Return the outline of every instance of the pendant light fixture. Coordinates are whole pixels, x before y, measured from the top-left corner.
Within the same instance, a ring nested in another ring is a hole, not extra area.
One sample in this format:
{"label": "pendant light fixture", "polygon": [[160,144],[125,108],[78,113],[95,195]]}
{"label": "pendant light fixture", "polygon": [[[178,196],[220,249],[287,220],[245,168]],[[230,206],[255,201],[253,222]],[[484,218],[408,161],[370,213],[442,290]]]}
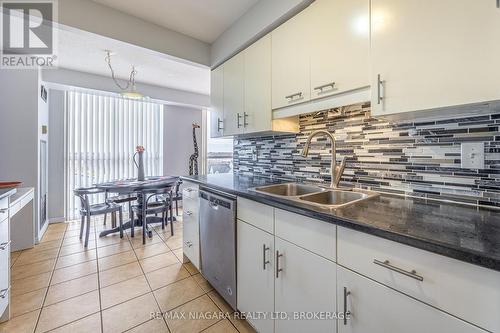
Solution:
{"label": "pendant light fixture", "polygon": [[111,64],[111,58],[112,54],[110,50],[106,50],[106,55],[105,60],[110,70],[112,79],[117,87],[122,91],[121,94],[124,97],[132,99],[141,99],[147,97],[137,91],[135,80],[135,76],[137,73],[137,71],[133,65],[130,74],[129,79],[124,87],[121,85],[116,78],[114,70]]}

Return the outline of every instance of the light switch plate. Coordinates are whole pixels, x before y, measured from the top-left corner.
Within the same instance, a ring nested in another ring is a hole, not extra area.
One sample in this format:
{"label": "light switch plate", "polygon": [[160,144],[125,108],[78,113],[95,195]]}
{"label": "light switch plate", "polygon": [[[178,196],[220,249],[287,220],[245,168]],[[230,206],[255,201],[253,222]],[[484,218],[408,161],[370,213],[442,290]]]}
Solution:
{"label": "light switch plate", "polygon": [[470,143],[461,143],[461,167],[471,169],[484,169],[484,162],[485,158],[484,149],[484,143],[480,142],[474,142]]}

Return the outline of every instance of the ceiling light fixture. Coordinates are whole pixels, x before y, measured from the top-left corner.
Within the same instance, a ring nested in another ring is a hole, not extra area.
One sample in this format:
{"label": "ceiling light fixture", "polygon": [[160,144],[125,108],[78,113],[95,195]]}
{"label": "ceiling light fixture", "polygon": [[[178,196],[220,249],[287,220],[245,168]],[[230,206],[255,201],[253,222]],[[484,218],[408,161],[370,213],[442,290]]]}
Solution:
{"label": "ceiling light fixture", "polygon": [[132,64],[132,69],[130,73],[129,79],[124,87],[121,85],[116,78],[114,70],[111,64],[111,58],[112,54],[110,50],[106,50],[106,55],[105,59],[111,72],[111,76],[116,86],[121,90],[122,90],[121,95],[124,97],[132,99],[139,99],[147,97],[137,91],[135,80],[135,76],[138,72]]}

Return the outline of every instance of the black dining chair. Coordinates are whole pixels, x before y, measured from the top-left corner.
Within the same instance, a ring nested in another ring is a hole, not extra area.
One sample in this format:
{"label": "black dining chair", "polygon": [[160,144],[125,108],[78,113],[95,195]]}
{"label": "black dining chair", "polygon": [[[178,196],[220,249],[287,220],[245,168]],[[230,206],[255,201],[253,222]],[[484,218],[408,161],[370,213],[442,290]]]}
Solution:
{"label": "black dining chair", "polygon": [[180,191],[180,187],[182,183],[182,180],[179,180],[176,185],[175,187],[175,191],[173,193],[173,197],[172,199],[174,203],[175,201],[175,206],[176,216],[179,216],[179,201],[183,200],[182,199],[182,192]]}
{"label": "black dining chair", "polygon": [[[145,217],[142,219],[142,207],[140,204],[136,205],[132,205],[132,212],[131,221],[134,221],[134,212],[143,222],[143,242],[145,245],[145,240],[147,228],[147,224],[158,223],[162,223],[162,229],[165,229],[166,224],[170,221],[171,234],[174,235],[173,222],[173,214],[172,201],[173,197],[172,192],[172,186],[159,189],[143,190],[142,195],[146,196],[145,200],[146,204]],[[134,237],[135,223],[131,223],[130,237]],[[152,219],[153,215],[157,218],[148,223],[148,215],[150,220]],[[148,236],[152,238],[152,231],[148,231]],[[161,213],[161,218],[157,216]]]}
{"label": "black dining chair", "polygon": [[90,204],[89,196],[105,192],[100,189],[93,187],[89,188],[79,188],[74,190],[74,194],[80,199],[81,204],[80,213],[81,218],[80,237],[81,240],[83,236],[84,226],[86,217],[86,224],[85,247],[87,247],[89,238],[91,217],[99,215],[104,215],[110,212],[114,217],[118,211],[119,217],[120,237],[123,238],[123,220],[122,207],[118,204],[110,202],[107,202],[95,204]]}

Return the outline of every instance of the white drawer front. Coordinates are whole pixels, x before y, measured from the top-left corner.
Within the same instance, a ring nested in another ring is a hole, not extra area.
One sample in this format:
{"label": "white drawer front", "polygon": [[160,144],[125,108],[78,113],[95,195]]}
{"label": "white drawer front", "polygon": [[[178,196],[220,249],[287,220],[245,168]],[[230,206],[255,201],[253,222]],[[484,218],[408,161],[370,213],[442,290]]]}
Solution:
{"label": "white drawer front", "polygon": [[254,201],[238,197],[237,200],[237,218],[252,225],[272,234],[274,233],[274,208],[270,206],[258,203]]}
{"label": "white drawer front", "polygon": [[198,216],[199,208],[199,199],[197,198],[183,198],[183,215],[188,215],[186,216],[194,215]]}
{"label": "white drawer front", "polygon": [[199,194],[199,186],[196,184],[185,182],[183,185],[182,193],[183,197],[183,199],[189,198],[194,199],[194,198],[198,198]]}
{"label": "white drawer front", "polygon": [[[386,285],[490,331],[500,333],[500,272],[494,271],[394,242],[338,226],[338,263]],[[375,259],[382,263],[388,260],[388,264],[408,272],[416,271],[413,278],[375,263]],[[415,274],[423,278],[423,281],[417,280]]]}
{"label": "white drawer front", "polygon": [[0,222],[0,245],[9,241],[9,231],[8,226],[9,228],[9,224],[8,220],[2,220],[4,221]]}
{"label": "white drawer front", "polygon": [[199,244],[199,218],[198,211],[199,201],[197,197],[193,199],[191,198],[183,198],[183,244],[183,252],[195,266],[199,269],[200,267]]}
{"label": "white drawer front", "polygon": [[[8,242],[8,221],[6,220],[0,223],[0,231],[2,236],[0,241],[3,249],[0,249],[0,295],[4,297],[0,297],[0,315],[2,314],[7,306],[9,298],[8,292],[9,286],[9,278],[10,256],[10,245],[4,243]],[[7,233],[7,238],[3,237]]]}
{"label": "white drawer front", "polygon": [[336,261],[336,225],[310,218],[297,214],[278,209],[275,209],[275,235],[299,246],[333,261]]}
{"label": "white drawer front", "polygon": [[2,221],[8,218],[9,214],[8,208],[9,206],[8,198],[5,198],[0,200],[0,221]]}

